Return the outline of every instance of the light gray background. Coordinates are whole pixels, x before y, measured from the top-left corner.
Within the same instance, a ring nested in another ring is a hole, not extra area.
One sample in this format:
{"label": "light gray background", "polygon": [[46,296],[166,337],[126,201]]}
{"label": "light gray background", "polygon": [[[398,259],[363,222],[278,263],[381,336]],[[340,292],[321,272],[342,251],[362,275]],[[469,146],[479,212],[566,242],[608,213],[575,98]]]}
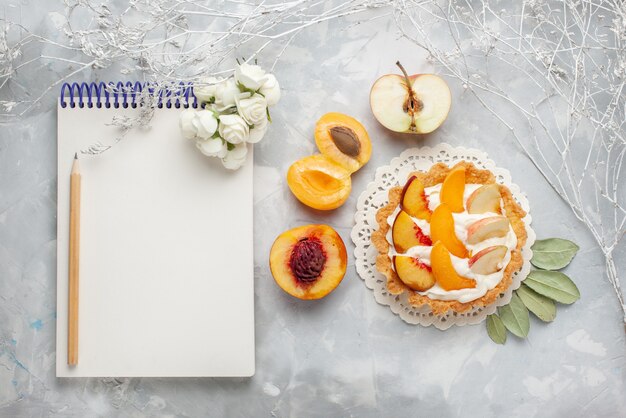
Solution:
{"label": "light gray background", "polygon": [[[340,21],[322,23],[302,33],[284,54],[275,71],[283,90],[282,100],[273,111],[273,123],[266,138],[255,148],[255,281],[257,374],[251,379],[59,379],[55,378],[56,182],[56,94],[50,94],[40,106],[19,121],[0,127],[0,417],[57,416],[454,416],[626,416],[624,330],[618,304],[604,273],[604,260],[591,237],[516,146],[512,136],[455,83],[451,82],[454,104],[448,120],[437,132],[424,138],[395,135],[383,129],[372,117],[368,102],[370,86],[379,75],[395,71],[394,62],[399,58],[411,73],[433,71],[421,51],[398,36],[392,22],[385,18],[347,29]],[[510,169],[514,181],[527,192],[538,238],[563,237],[579,243],[581,250],[566,271],[581,289],[582,298],[572,306],[559,306],[556,322],[546,325],[532,318],[530,337],[523,341],[510,336],[504,347],[490,341],[482,324],[443,331],[405,324],[386,307],[378,305],[355,271],[350,236],[357,199],[378,168],[409,147],[442,143],[484,149],[497,164]],[[299,204],[287,188],[284,175],[292,161],[316,151],[312,133],[316,119],[327,111],[346,112],[362,121],[370,133],[373,149],[371,161],[353,177],[353,192],[344,206],[330,213],[315,212]],[[285,229],[308,223],[325,223],[334,227],[344,239],[350,254],[348,271],[342,283],[328,298],[313,302],[299,301],[283,293],[273,282],[268,266],[269,251],[274,238]],[[57,24],[64,7],[56,2],[17,1],[5,4],[1,11],[34,32],[54,38],[61,37]],[[44,62],[19,73],[19,83],[35,96],[68,68]],[[79,74],[76,80],[125,78],[114,64],[110,69]],[[39,55],[40,44],[27,51]],[[19,85],[6,87],[20,92]]]}

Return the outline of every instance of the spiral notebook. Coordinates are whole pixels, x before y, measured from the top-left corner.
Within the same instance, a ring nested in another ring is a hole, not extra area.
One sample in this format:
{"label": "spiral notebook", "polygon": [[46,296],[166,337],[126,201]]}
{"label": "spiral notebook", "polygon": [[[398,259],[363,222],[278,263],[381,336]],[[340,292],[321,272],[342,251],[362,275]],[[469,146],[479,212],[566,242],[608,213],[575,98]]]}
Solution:
{"label": "spiral notebook", "polygon": [[[251,155],[240,170],[233,172],[224,169],[219,160],[203,156],[180,134],[178,119],[182,107],[197,106],[190,85],[160,92],[153,116],[147,127],[132,129],[124,134],[112,121],[114,117],[137,116],[144,105],[137,93],[147,87],[138,83],[108,88],[103,84],[75,84],[63,85],[58,107],[57,344],[56,356],[58,377],[203,376],[250,376],[254,374],[253,211]],[[75,151],[79,153],[82,174],[80,264],[79,361],[76,367],[67,366],[68,299],[69,177]],[[97,156],[80,154],[97,142],[102,147],[116,144]]]}

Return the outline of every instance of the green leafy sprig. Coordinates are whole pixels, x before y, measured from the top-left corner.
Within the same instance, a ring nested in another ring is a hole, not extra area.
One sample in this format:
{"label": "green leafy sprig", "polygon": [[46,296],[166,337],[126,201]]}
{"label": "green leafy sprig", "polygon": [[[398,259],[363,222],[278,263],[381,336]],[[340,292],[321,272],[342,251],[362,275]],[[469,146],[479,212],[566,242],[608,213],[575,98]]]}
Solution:
{"label": "green leafy sprig", "polygon": [[505,344],[507,336],[507,330],[519,338],[524,338],[528,335],[530,327],[530,311],[543,322],[552,322],[556,317],[556,302],[564,304],[571,304],[580,298],[580,292],[572,280],[559,270],[567,266],[580,248],[574,243],[565,239],[555,238],[536,241],[532,247],[533,255],[531,262],[537,269],[530,272],[521,285],[513,294],[509,304],[498,308],[498,312],[488,316],[486,321],[487,333],[492,340],[499,344]]}

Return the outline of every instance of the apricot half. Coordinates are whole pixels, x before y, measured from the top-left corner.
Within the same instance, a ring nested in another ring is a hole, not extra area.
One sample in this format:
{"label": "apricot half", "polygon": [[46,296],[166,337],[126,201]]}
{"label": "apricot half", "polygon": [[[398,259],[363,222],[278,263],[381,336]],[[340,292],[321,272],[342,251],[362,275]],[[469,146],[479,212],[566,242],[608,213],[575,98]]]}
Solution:
{"label": "apricot half", "polygon": [[337,232],[328,225],[307,225],[288,230],[279,235],[273,244],[270,253],[270,268],[275,281],[285,292],[299,299],[319,299],[325,296],[335,289],[342,280],[345,274],[347,266],[347,252],[343,241]]}
{"label": "apricot half", "polygon": [[368,162],[371,156],[371,143],[368,133],[361,123],[349,116],[341,113],[333,112],[324,115],[318,120],[315,130],[315,141],[321,153],[336,163],[343,167],[351,173],[355,172]]}
{"label": "apricot half", "polygon": [[323,155],[314,155],[300,159],[290,166],[287,175],[287,182],[290,189],[299,201],[310,207],[321,210],[329,210],[334,209],[342,205],[347,199],[351,191],[351,180],[350,173],[341,166],[331,161]]}

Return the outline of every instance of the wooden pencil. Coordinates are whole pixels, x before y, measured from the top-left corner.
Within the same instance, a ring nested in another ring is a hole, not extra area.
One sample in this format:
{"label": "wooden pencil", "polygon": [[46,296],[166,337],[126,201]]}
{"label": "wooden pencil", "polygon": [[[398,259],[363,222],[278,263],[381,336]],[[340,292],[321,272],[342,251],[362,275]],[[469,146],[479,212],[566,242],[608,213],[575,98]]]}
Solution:
{"label": "wooden pencil", "polygon": [[70,179],[70,226],[69,249],[69,295],[68,318],[68,364],[74,366],[78,364],[78,334],[79,312],[79,261],[80,239],[80,213],[81,177],[77,155],[75,154],[72,167]]}

